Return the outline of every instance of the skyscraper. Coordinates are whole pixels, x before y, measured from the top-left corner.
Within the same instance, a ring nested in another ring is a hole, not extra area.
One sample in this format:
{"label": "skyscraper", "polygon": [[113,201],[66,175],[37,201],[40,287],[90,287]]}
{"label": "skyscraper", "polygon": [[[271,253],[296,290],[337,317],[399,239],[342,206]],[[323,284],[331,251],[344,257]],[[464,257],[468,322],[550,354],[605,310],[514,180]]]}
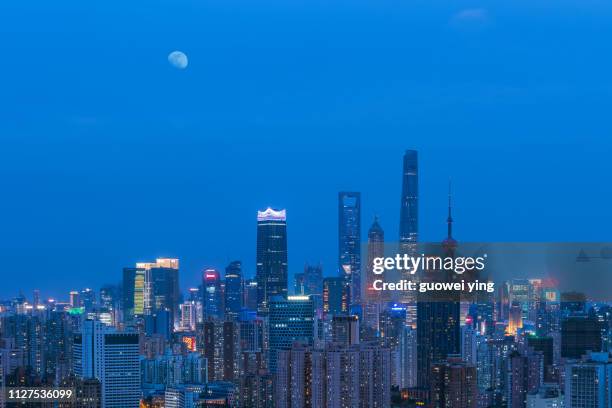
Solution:
{"label": "skyscraper", "polygon": [[258,310],[263,313],[267,313],[269,299],[275,296],[287,297],[287,288],[288,280],[287,273],[288,269],[287,260],[287,233],[286,210],[276,210],[268,208],[264,211],[258,211],[257,218],[257,242],[256,265],[256,273],[258,296]]}
{"label": "skyscraper", "polygon": [[127,322],[131,321],[134,317],[142,316],[144,314],[145,284],[145,268],[123,268],[123,274],[122,307],[125,321]]}
{"label": "skyscraper", "polygon": [[279,296],[271,299],[269,303],[269,369],[271,373],[276,373],[277,352],[283,349],[290,348],[294,342],[299,341],[308,344],[312,344],[314,333],[314,309],[312,300],[307,296],[290,296],[286,299]]}
{"label": "skyscraper", "polygon": [[222,317],[221,281],[219,272],[215,269],[210,268],[203,271],[203,301],[204,315],[205,319],[214,318],[218,319]]}
{"label": "skyscraper", "polygon": [[174,258],[159,258],[154,262],[147,262],[137,263],[135,267],[123,269],[123,304],[124,320],[130,322],[135,316],[140,317],[146,314],[154,314],[159,311],[168,311],[170,316],[169,323],[171,328],[179,318],[179,260]]}
{"label": "skyscraper", "polygon": [[361,299],[361,243],[360,239],[361,235],[361,201],[359,192],[340,192],[338,196],[338,250],[339,256],[338,261],[340,274],[344,277],[346,283],[350,288],[349,293],[351,303],[358,303]]}
{"label": "skyscraper", "polygon": [[243,282],[241,266],[241,261],[233,261],[226,267],[225,274],[225,314],[227,318],[233,319],[237,319],[243,306]]}
{"label": "skyscraper", "polygon": [[374,259],[384,257],[384,231],[380,225],[378,217],[376,216],[368,232],[368,241],[367,245],[368,255],[367,264],[368,266],[365,272],[366,278],[366,286],[364,296],[368,302],[377,302],[381,301],[381,291],[377,291],[373,289],[373,282],[378,278],[373,272],[373,267]]}
{"label": "skyscraper", "polygon": [[144,302],[145,310],[145,314],[155,314],[161,311],[167,311],[169,315],[168,323],[171,330],[174,326],[174,322],[179,320],[179,260],[174,258],[159,258],[153,263],[137,263],[136,269],[145,269],[145,298]]}
{"label": "skyscraper", "polygon": [[612,380],[612,366],[609,353],[591,353],[580,361],[566,366],[565,383],[565,407],[570,408],[602,408],[609,407],[612,400],[612,390],[609,385]]}
{"label": "skyscraper", "polygon": [[579,359],[589,351],[598,352],[602,350],[602,333],[601,324],[596,318],[584,316],[571,316],[566,318],[562,321],[561,334],[561,357],[568,358]]}
{"label": "skyscraper", "polygon": [[74,336],[73,356],[73,368],[77,377],[81,379],[89,379],[94,378],[100,380],[102,393],[102,408],[111,408],[137,407],[140,399],[140,374],[139,337],[138,333],[120,332],[96,320],[86,320],[83,324],[81,331]]}
{"label": "skyscraper", "polygon": [[418,238],[418,152],[415,150],[407,150],[404,155],[403,162],[402,190],[400,212],[400,227],[399,231],[400,251],[403,253],[414,251]]}
{"label": "skyscraper", "polygon": [[323,313],[326,315],[333,315],[344,314],[348,312],[348,302],[345,282],[343,278],[339,277],[329,277],[323,279]]}

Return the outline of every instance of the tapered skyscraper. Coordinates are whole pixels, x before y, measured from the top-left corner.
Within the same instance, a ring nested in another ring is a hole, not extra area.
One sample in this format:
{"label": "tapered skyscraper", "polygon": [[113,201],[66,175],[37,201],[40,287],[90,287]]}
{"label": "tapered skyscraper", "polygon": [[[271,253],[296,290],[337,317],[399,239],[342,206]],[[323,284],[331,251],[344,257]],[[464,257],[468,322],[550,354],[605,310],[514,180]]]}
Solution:
{"label": "tapered skyscraper", "polygon": [[339,268],[341,276],[345,279],[346,283],[350,289],[349,294],[351,303],[356,303],[361,301],[361,244],[360,240],[361,230],[360,216],[361,204],[359,192],[340,192],[338,196],[338,234]]}
{"label": "tapered skyscraper", "polygon": [[256,269],[257,289],[258,293],[257,300],[258,310],[263,313],[267,313],[269,299],[278,295],[287,298],[287,272],[288,268],[287,263],[287,235],[286,210],[275,210],[269,207],[264,211],[258,211],[257,218],[257,242]]}
{"label": "tapered skyscraper", "polygon": [[407,253],[415,250],[416,245],[418,238],[418,152],[415,150],[407,150],[404,155],[403,160],[402,193],[401,197],[399,238],[400,246],[400,252]]}

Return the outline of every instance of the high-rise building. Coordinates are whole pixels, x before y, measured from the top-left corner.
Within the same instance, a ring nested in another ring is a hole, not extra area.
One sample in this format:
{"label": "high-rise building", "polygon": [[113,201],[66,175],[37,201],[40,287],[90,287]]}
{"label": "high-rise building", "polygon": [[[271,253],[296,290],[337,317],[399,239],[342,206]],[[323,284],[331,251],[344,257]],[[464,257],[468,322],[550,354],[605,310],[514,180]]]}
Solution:
{"label": "high-rise building", "polygon": [[400,210],[400,226],[399,233],[400,251],[403,253],[409,253],[414,252],[418,238],[418,152],[415,150],[407,150],[404,155],[403,160],[402,190]]}
{"label": "high-rise building", "polygon": [[604,408],[609,407],[612,400],[612,389],[610,386],[612,379],[612,364],[609,353],[598,353],[591,353],[581,361],[566,366],[565,383],[565,408]]}
{"label": "high-rise building", "polygon": [[382,298],[382,292],[374,290],[373,285],[374,281],[379,278],[373,272],[373,267],[374,259],[384,257],[384,231],[380,225],[378,217],[375,218],[368,232],[368,239],[367,248],[368,252],[367,267],[365,271],[365,282],[366,282],[364,294],[366,302],[379,302],[382,300],[390,300]]}
{"label": "high-rise building", "polygon": [[400,338],[399,349],[399,361],[400,365],[399,376],[399,384],[400,388],[412,388],[417,386],[417,335],[416,330],[406,325],[402,330]]}
{"label": "high-rise building", "polygon": [[197,306],[195,302],[191,301],[187,301],[180,305],[180,314],[181,318],[180,323],[180,327],[182,330],[191,331],[195,330],[197,321]]}
{"label": "high-rise building", "polygon": [[170,316],[169,325],[173,327],[174,322],[179,320],[179,260],[174,258],[159,258],[154,262],[147,262],[137,263],[135,267],[123,269],[123,303],[124,320],[129,322],[135,317],[140,317],[146,314],[153,314],[159,311],[168,311]]}
{"label": "high-rise building", "polygon": [[74,400],[58,403],[58,408],[102,408],[101,388],[101,384],[99,380],[94,378],[86,379],[79,379],[71,375],[61,380],[60,385],[63,388],[70,388],[74,390],[75,396]]}
{"label": "high-rise building", "polygon": [[344,279],[340,277],[329,277],[324,279],[323,280],[323,311],[325,315],[335,315],[348,313],[348,296]]}
{"label": "high-rise building", "polygon": [[243,304],[246,309],[253,310],[257,310],[258,290],[257,283],[257,279],[246,279],[244,283],[244,297]]}
{"label": "high-rise building", "polygon": [[530,320],[530,312],[535,305],[534,298],[534,294],[535,292],[531,282],[527,279],[512,279],[510,283],[509,294],[509,302],[511,306],[518,306],[521,311],[521,318],[524,320]]}
{"label": "high-rise building", "polygon": [[277,408],[299,407],[352,408],[383,408],[390,407],[391,373],[390,350],[375,343],[365,343],[352,345],[330,344],[324,349],[318,350],[297,342],[291,347],[278,352],[278,369],[276,373],[275,399]]}
{"label": "high-rise building", "polygon": [[323,285],[323,270],[321,264],[315,265],[305,264],[303,273],[295,273],[295,295],[307,295],[312,297],[316,306],[317,301],[315,298],[320,299],[322,297]]}
{"label": "high-rise building", "polygon": [[120,332],[98,321],[92,320],[84,320],[81,331],[74,335],[73,344],[73,369],[76,376],[81,379],[90,379],[95,378],[101,382],[101,390],[102,408],[114,408],[137,407],[140,399],[140,384],[139,334],[129,332]]}
{"label": "high-rise building", "polygon": [[595,318],[584,316],[570,316],[562,321],[561,332],[561,357],[568,358],[579,359],[588,352],[598,352],[602,350],[602,340],[601,323]]}
{"label": "high-rise building", "polygon": [[536,353],[530,350],[525,350],[522,354],[517,351],[513,351],[509,356],[507,362],[507,367],[506,401],[508,408],[524,408],[526,404],[527,394],[538,391],[542,383],[543,375],[543,361],[542,354],[538,352]]}
{"label": "high-rise building", "polygon": [[554,339],[551,337],[546,337],[531,336],[527,337],[527,345],[532,348],[536,352],[542,353],[543,361],[544,377],[544,381],[549,382],[553,382],[553,373],[552,371],[554,359]]}
{"label": "high-rise building", "polygon": [[476,408],[478,403],[477,378],[477,372],[476,367],[461,360],[457,355],[456,357],[450,357],[445,361],[439,362],[432,365],[430,401],[431,408]]}
{"label": "high-rise building", "polygon": [[517,302],[513,302],[510,307],[508,317],[508,325],[505,332],[509,335],[516,335],[518,330],[523,328],[523,311],[521,305]]}
{"label": "high-rise building", "polygon": [[202,277],[202,285],[203,289],[202,293],[203,299],[202,299],[204,311],[204,318],[207,319],[211,318],[216,319],[222,318],[223,315],[222,304],[221,281],[219,272],[215,269],[209,268],[204,271]]}
{"label": "high-rise building", "polygon": [[361,299],[361,196],[359,192],[340,192],[338,196],[338,266],[340,274],[345,280],[345,284],[349,286],[350,303],[359,303]]}
{"label": "high-rise building", "polygon": [[76,308],[81,306],[81,303],[78,291],[71,291],[69,294],[70,298],[69,300],[71,308]]}
{"label": "high-rise building", "polygon": [[197,403],[200,399],[200,395],[206,391],[206,385],[200,384],[182,384],[166,388],[164,396],[164,408],[195,408],[202,405]]}
{"label": "high-rise building", "polygon": [[244,284],[242,276],[241,261],[233,261],[226,267],[225,274],[225,317],[233,320],[237,319],[243,306],[244,295],[243,294],[243,288]]}
{"label": "high-rise building", "polygon": [[564,401],[564,397],[557,384],[548,383],[550,384],[545,384],[539,389],[537,393],[527,394],[526,408],[564,408],[565,404]]}
{"label": "high-rise building", "polygon": [[271,373],[275,373],[277,365],[277,352],[283,349],[290,348],[297,341],[312,345],[314,336],[314,308],[312,300],[307,296],[290,296],[286,299],[281,296],[278,296],[269,300],[269,369]]}
{"label": "high-rise building", "polygon": [[267,313],[268,305],[270,299],[275,296],[287,297],[288,280],[287,247],[287,233],[286,210],[276,210],[268,208],[264,211],[258,211],[257,218],[257,242],[256,265],[256,273],[258,296],[257,302],[259,311],[263,313]]}
{"label": "high-rise building", "polygon": [[325,406],[323,402],[323,395],[324,381],[322,377],[322,353],[314,350],[309,346],[297,343],[289,349],[279,350],[277,354],[278,361],[276,377],[275,396],[276,408],[309,407],[307,408],[321,407]]}
{"label": "high-rise building", "polygon": [[332,320],[332,342],[348,345],[357,344],[359,343],[359,318],[355,315],[335,315]]}
{"label": "high-rise building", "polygon": [[145,307],[145,277],[146,273],[145,269],[136,267],[137,268],[124,268],[123,273],[122,308],[125,321],[130,321],[135,317],[143,316]]}
{"label": "high-rise building", "polygon": [[86,288],[81,291],[80,295],[81,303],[84,308],[85,312],[91,312],[94,308],[96,306],[96,302],[95,291],[89,288]]}
{"label": "high-rise building", "polygon": [[209,380],[218,381],[231,381],[238,380],[240,373],[240,327],[237,322],[227,321],[207,321],[203,323],[203,328],[201,344],[204,356],[208,362],[208,374]]}
{"label": "high-rise building", "polygon": [[169,312],[169,326],[172,330],[175,322],[179,320],[179,303],[180,299],[179,286],[179,260],[174,258],[159,258],[153,263],[137,263],[136,268],[144,268],[146,272],[145,275],[145,314],[153,314],[163,310]]}

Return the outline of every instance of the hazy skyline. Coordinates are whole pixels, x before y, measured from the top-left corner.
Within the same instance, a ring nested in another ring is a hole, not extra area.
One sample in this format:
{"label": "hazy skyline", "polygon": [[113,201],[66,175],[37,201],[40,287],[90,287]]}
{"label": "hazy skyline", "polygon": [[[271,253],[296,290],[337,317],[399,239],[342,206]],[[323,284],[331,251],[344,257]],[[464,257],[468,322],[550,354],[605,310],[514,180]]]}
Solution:
{"label": "hazy skyline", "polygon": [[[222,270],[232,259],[242,260],[245,274],[252,277],[255,267],[256,211],[270,206],[288,209],[289,281],[305,262],[322,262],[326,275],[334,274],[337,262],[337,191],[361,191],[363,240],[376,213],[389,241],[398,239],[402,156],[405,149],[419,149],[420,179],[420,240],[438,241],[445,236],[447,182],[453,178],[455,235],[459,241],[610,241],[612,123],[609,118],[612,83],[611,34],[612,4],[598,1],[434,2],[357,1],[334,4],[327,2],[222,2],[178,0],[144,7],[116,2],[12,3],[0,5],[0,32],[7,40],[3,52],[3,97],[0,103],[0,138],[2,142],[0,219],[3,284],[0,299],[40,287],[43,295],[66,295],[68,290],[119,282],[122,267],[168,255],[181,258],[181,286],[195,286],[202,268],[213,266]],[[189,55],[189,67],[179,71],[168,64],[167,54],[177,48]]]}

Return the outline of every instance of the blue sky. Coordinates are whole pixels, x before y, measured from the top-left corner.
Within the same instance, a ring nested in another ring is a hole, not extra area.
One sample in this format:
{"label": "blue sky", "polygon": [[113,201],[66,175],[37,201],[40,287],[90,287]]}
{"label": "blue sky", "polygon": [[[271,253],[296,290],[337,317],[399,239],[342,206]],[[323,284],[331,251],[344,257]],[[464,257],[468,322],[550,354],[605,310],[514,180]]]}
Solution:
{"label": "blue sky", "polygon": [[[0,6],[0,34],[2,38],[0,125],[2,156],[0,163],[0,253],[3,279],[0,298],[40,288],[43,295],[64,296],[69,290],[119,281],[121,267],[162,255],[182,258],[182,286],[194,286],[204,266],[224,267],[231,259],[242,259],[247,276],[254,272],[256,210],[269,205],[288,208],[290,272],[300,271],[305,261],[322,262],[327,275],[335,272],[337,246],[336,203],[338,190],[362,191],[364,233],[376,213],[389,239],[397,239],[402,152],[409,147],[421,151],[421,234],[424,241],[444,238],[447,180],[452,176],[455,193],[456,238],[461,241],[606,241],[612,224],[611,197],[612,2],[604,1],[362,1],[93,1],[68,1],[62,2],[31,1],[5,2]],[[189,67],[181,72],[167,64],[167,53],[179,49],[189,55]]]}

